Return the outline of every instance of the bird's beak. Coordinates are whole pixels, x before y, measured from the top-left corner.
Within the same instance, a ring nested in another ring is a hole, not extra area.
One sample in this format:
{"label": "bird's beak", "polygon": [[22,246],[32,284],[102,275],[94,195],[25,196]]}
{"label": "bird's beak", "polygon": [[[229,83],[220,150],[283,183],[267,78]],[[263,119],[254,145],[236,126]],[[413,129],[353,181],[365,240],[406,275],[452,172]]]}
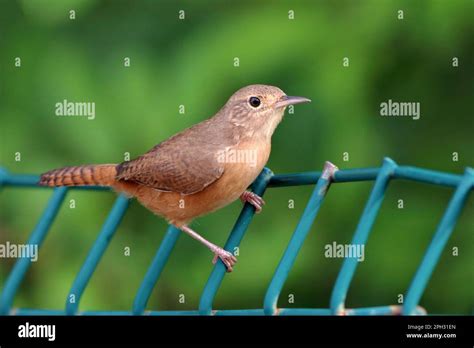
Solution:
{"label": "bird's beak", "polygon": [[302,103],[311,102],[311,100],[307,98],[303,97],[295,96],[283,96],[275,105],[276,108],[287,107],[285,106],[292,105]]}

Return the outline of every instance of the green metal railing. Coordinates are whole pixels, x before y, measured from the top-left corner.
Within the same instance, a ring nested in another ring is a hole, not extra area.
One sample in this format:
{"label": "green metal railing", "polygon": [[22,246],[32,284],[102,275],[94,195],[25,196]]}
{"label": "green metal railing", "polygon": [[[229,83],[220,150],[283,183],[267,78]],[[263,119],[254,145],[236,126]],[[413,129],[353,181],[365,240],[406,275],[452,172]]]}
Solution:
{"label": "green metal railing", "polygon": [[[399,166],[391,159],[385,158],[380,168],[337,170],[327,162],[323,171],[281,175],[275,175],[266,167],[253,184],[252,191],[263,197],[266,188],[305,185],[315,185],[314,190],[268,287],[263,303],[263,309],[213,310],[213,301],[226,273],[225,265],[220,261],[216,263],[202,293],[198,310],[185,311],[155,311],[145,309],[149,298],[181,233],[177,228],[170,226],[137,292],[130,311],[79,311],[80,300],[92,275],[115,233],[128,207],[129,201],[124,195],[118,197],[86,259],[75,279],[66,300],[65,310],[33,309],[13,308],[14,297],[31,264],[30,258],[19,258],[5,281],[0,297],[0,315],[14,314],[19,315],[213,315],[364,315],[425,314],[424,309],[418,306],[420,299],[445,247],[474,184],[474,170],[467,167],[463,175],[457,175],[407,166]],[[451,187],[455,190],[453,195],[406,293],[403,305],[395,305],[349,309],[345,309],[345,299],[358,264],[357,258],[345,258],[333,289],[329,308],[278,308],[277,304],[279,296],[294,262],[315,219],[331,183],[362,181],[375,181],[374,185],[353,237],[352,243],[365,245],[383,200],[386,189],[391,179],[403,179]],[[28,244],[41,246],[69,190],[109,190],[102,187],[59,187],[53,189],[53,193],[43,214],[28,240]],[[234,250],[244,237],[255,211],[251,205],[246,204],[240,214],[225,245],[225,250]],[[34,175],[13,175],[0,168],[0,187],[37,187],[39,177]]]}

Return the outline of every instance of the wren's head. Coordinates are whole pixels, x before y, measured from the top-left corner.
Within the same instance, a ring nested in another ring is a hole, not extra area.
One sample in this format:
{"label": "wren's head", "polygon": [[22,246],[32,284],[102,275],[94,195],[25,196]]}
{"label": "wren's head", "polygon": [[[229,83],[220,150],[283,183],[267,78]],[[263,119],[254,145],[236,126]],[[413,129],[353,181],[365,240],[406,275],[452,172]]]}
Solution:
{"label": "wren's head", "polygon": [[237,127],[242,127],[242,131],[248,136],[252,136],[261,135],[267,137],[271,137],[275,129],[282,119],[284,114],[285,108],[289,105],[307,102],[310,102],[310,98],[287,96],[282,90],[277,87],[266,85],[250,85],[240,89],[231,96],[221,111],[232,124]]}

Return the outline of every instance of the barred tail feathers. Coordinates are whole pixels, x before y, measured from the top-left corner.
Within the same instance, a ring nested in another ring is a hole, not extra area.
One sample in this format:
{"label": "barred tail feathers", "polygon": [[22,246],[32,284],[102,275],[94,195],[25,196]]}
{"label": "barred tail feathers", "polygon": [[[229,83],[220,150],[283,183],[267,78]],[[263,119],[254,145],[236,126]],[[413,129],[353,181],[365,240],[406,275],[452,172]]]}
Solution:
{"label": "barred tail feathers", "polygon": [[49,171],[41,175],[39,185],[52,187],[59,186],[86,186],[90,185],[109,186],[113,185],[115,182],[115,178],[117,174],[116,164],[103,164],[99,165],[88,165],[65,167]]}

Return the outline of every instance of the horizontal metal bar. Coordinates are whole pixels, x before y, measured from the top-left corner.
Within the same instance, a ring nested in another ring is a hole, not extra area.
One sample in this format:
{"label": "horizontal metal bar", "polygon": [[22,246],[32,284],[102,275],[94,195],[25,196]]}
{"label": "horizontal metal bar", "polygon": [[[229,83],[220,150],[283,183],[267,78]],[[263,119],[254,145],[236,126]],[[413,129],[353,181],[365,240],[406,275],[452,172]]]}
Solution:
{"label": "horizontal metal bar", "polygon": [[[270,181],[269,187],[285,187],[289,186],[312,185],[316,184],[322,173],[321,171],[315,172],[295,173],[274,175]],[[341,182],[364,181],[368,181],[375,180],[379,170],[379,168],[363,168],[359,169],[354,169],[338,170],[332,182],[343,183]]]}
{"label": "horizontal metal bar", "polygon": [[[412,180],[432,184],[453,187],[457,186],[462,178],[462,175],[447,173],[439,171],[424,169],[411,166],[398,166],[393,175],[392,179],[401,179]],[[315,184],[321,175],[321,171],[308,171],[310,172],[282,174],[273,175],[267,187],[283,187],[307,185],[311,185]],[[375,180],[380,168],[358,168],[354,169],[347,169],[339,170],[333,181],[335,183],[339,183],[359,181],[371,181]],[[9,174],[4,168],[0,168],[0,186],[20,186],[50,188],[43,186],[38,186],[39,175]],[[71,189],[86,190],[110,191],[110,187],[96,186],[72,186]]]}
{"label": "horizontal metal bar", "polygon": [[444,186],[455,187],[460,183],[463,178],[463,175],[459,175],[430,170],[408,166],[398,166],[395,171],[393,178],[410,180],[422,182],[431,184]]}
{"label": "horizontal metal bar", "polygon": [[328,316],[332,314],[330,309],[326,308],[281,308],[277,310],[277,315],[284,316]]}
{"label": "horizontal metal bar", "polygon": [[[360,308],[353,308],[344,310],[344,315],[350,316],[354,316],[384,315],[402,315],[402,305],[390,305],[388,306],[380,306]],[[426,311],[424,308],[417,306],[414,314],[421,315],[426,315]]]}
{"label": "horizontal metal bar", "polygon": [[[389,306],[381,306],[360,308],[346,309],[345,315],[357,316],[378,315],[399,315],[401,312],[401,306]],[[276,315],[283,316],[327,316],[332,315],[331,309],[327,308],[279,308]],[[211,315],[218,316],[264,316],[264,309],[239,309],[237,310],[213,310]],[[61,316],[67,313],[63,310],[33,309],[15,309],[9,314],[23,316],[31,316],[54,315]],[[200,315],[199,310],[169,310],[167,311],[146,311],[142,315],[155,316],[172,316],[181,315],[196,316]],[[134,314],[130,311],[85,311],[76,313],[76,315],[87,316],[130,316]],[[421,307],[416,307],[415,315],[425,315],[426,311]]]}
{"label": "horizontal metal bar", "polygon": [[169,311],[149,311],[145,312],[145,315],[156,316],[172,316],[181,315],[194,316],[198,316],[200,315],[198,310],[171,310]]}
{"label": "horizontal metal bar", "polygon": [[79,313],[82,316],[130,316],[133,314],[129,311],[84,311]]}
{"label": "horizontal metal bar", "polygon": [[270,180],[268,187],[283,187],[305,185],[314,185],[317,181],[321,175],[320,171],[316,172],[312,171],[310,172],[300,173],[278,174],[273,176]]}
{"label": "horizontal metal bar", "polygon": [[215,316],[263,316],[264,314],[264,310],[262,309],[238,309],[234,310],[213,310],[212,313]]}
{"label": "horizontal metal bar", "polygon": [[44,316],[48,315],[55,316],[65,316],[66,314],[64,310],[41,309],[40,309],[18,308],[19,309],[15,309],[11,310],[10,314],[12,315],[25,316]]}
{"label": "horizontal metal bar", "polygon": [[[452,174],[443,172],[418,168],[410,166],[398,166],[393,173],[392,179],[403,179],[444,186],[456,187],[462,179],[462,175]],[[310,185],[315,184],[321,175],[321,172],[306,172],[302,173],[278,174],[273,176],[269,183],[269,187],[281,187],[305,185]],[[334,178],[334,183],[339,183],[361,181],[371,181],[375,180],[381,168],[361,168],[359,169],[343,169],[338,171]]]}

